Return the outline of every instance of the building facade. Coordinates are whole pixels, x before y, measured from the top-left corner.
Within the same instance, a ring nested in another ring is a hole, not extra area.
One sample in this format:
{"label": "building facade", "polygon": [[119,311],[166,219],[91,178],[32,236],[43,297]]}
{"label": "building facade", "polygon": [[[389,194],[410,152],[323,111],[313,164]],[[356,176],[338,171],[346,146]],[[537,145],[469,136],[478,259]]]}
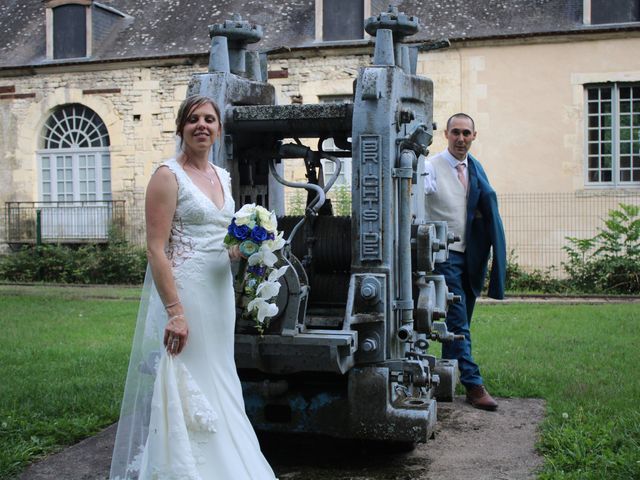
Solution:
{"label": "building facade", "polygon": [[[264,2],[250,6],[238,1],[202,2],[202,9],[185,0],[146,2],[142,0],[26,0],[0,5],[0,202],[4,205],[5,219],[0,228],[0,243],[34,241],[33,209],[40,209],[40,233],[47,240],[106,240],[108,220],[119,207],[125,208],[119,219],[130,236],[141,239],[144,189],[156,165],[175,154],[174,117],[192,74],[207,70],[209,42],[207,26],[239,14],[264,27],[265,37],[255,48],[268,53],[270,82],[276,86],[279,104],[349,100],[358,68],[371,63],[372,41],[362,29],[363,18],[387,9],[389,3],[372,0],[339,1],[335,0]],[[417,72],[434,80],[434,120],[438,127],[431,152],[446,148],[441,130],[450,114],[464,110],[476,119],[478,134],[473,151],[482,161],[498,193],[531,203],[529,211],[549,217],[540,195],[566,195],[579,199],[587,213],[601,217],[614,202],[638,202],[640,187],[640,58],[640,3],[636,0],[585,0],[475,1],[454,0],[447,2],[393,1],[400,11],[417,16],[424,29],[406,41],[422,44]],[[568,235],[581,235],[581,229],[559,224],[548,228],[540,242],[558,244]],[[529,230],[517,227],[508,235],[511,247],[523,250],[532,237]],[[304,169],[292,162],[285,173],[290,178],[303,178]],[[60,210],[73,217],[61,228]],[[518,225],[524,215],[520,213],[504,223]],[[544,266],[545,261],[525,259],[524,265]],[[572,201],[568,201],[561,215],[572,216]],[[84,224],[104,225],[91,233]],[[445,38],[450,47],[433,50]]]}

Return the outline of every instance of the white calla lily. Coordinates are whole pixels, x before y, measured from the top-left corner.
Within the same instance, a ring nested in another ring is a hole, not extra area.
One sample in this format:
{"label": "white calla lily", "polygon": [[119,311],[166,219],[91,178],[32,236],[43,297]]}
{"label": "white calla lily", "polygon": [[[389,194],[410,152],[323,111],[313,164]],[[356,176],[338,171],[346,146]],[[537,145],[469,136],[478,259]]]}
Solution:
{"label": "white calla lily", "polygon": [[268,281],[264,281],[257,287],[256,291],[256,295],[264,299],[270,299],[278,295],[281,285],[279,282],[275,281],[276,282]]}
{"label": "white calla lily", "polygon": [[277,258],[269,248],[268,246],[263,243],[258,251],[252,255],[248,259],[248,265],[253,266],[259,264],[272,268],[277,261]]}
{"label": "white calla lily", "polygon": [[271,271],[269,274],[268,278],[268,282],[275,282],[281,277],[282,277],[288,268],[288,265],[285,265],[276,270]]}
{"label": "white calla lily", "polygon": [[258,322],[263,323],[266,318],[272,317],[278,313],[278,307],[274,304],[268,303],[263,297],[257,297],[250,301],[247,307],[249,311],[257,310],[257,318]]}
{"label": "white calla lily", "polygon": [[284,247],[284,246],[286,242],[283,237],[285,233],[281,231],[277,234],[273,240],[267,240],[261,245],[265,245],[273,252],[279,250]]}

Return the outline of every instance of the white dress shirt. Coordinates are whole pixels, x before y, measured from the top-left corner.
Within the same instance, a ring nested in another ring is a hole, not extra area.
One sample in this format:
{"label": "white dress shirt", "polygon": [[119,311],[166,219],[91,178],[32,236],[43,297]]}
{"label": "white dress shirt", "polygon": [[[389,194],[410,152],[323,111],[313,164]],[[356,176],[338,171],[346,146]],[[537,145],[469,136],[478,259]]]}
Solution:
{"label": "white dress shirt", "polygon": [[[429,159],[425,160],[424,193],[426,194],[437,193],[437,178],[435,170]],[[458,172],[456,166],[460,161],[451,154],[448,149],[446,149],[437,155],[445,158],[451,167],[453,175],[457,178]],[[461,163],[465,164],[464,173],[468,185],[468,158],[466,154]]]}

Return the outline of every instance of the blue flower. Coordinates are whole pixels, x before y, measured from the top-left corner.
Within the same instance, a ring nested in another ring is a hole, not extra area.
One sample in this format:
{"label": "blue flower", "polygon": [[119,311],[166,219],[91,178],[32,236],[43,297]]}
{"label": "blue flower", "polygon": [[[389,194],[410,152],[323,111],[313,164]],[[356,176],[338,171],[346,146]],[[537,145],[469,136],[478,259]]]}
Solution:
{"label": "blue flower", "polygon": [[241,253],[247,258],[258,251],[259,247],[256,243],[250,240],[245,240],[240,244],[239,248]]}
{"label": "blue flower", "polygon": [[265,266],[253,265],[254,266],[249,266],[247,269],[248,272],[253,274],[259,277],[261,277],[264,275],[266,268]]}
{"label": "blue flower", "polygon": [[233,221],[229,228],[230,229],[229,233],[234,237],[239,240],[246,240],[251,232],[248,226],[244,225],[237,226]]}
{"label": "blue flower", "polygon": [[268,238],[268,234],[267,230],[262,227],[258,225],[252,229],[251,234],[251,239],[255,241],[255,242],[259,244]]}
{"label": "blue flower", "polygon": [[229,226],[228,227],[228,233],[229,235],[233,235],[234,229],[236,225],[235,221],[235,217],[234,217],[231,222]]}

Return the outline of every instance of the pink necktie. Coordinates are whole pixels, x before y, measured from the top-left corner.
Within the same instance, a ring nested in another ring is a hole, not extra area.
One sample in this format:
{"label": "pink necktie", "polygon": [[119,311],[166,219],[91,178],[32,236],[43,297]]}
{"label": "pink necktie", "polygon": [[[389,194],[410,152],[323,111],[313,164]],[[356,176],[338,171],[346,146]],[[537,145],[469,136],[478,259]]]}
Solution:
{"label": "pink necktie", "polygon": [[466,177],[465,176],[465,172],[464,170],[466,165],[464,163],[460,162],[456,165],[457,175],[457,176],[459,180],[465,189],[466,191],[468,187],[468,182]]}

